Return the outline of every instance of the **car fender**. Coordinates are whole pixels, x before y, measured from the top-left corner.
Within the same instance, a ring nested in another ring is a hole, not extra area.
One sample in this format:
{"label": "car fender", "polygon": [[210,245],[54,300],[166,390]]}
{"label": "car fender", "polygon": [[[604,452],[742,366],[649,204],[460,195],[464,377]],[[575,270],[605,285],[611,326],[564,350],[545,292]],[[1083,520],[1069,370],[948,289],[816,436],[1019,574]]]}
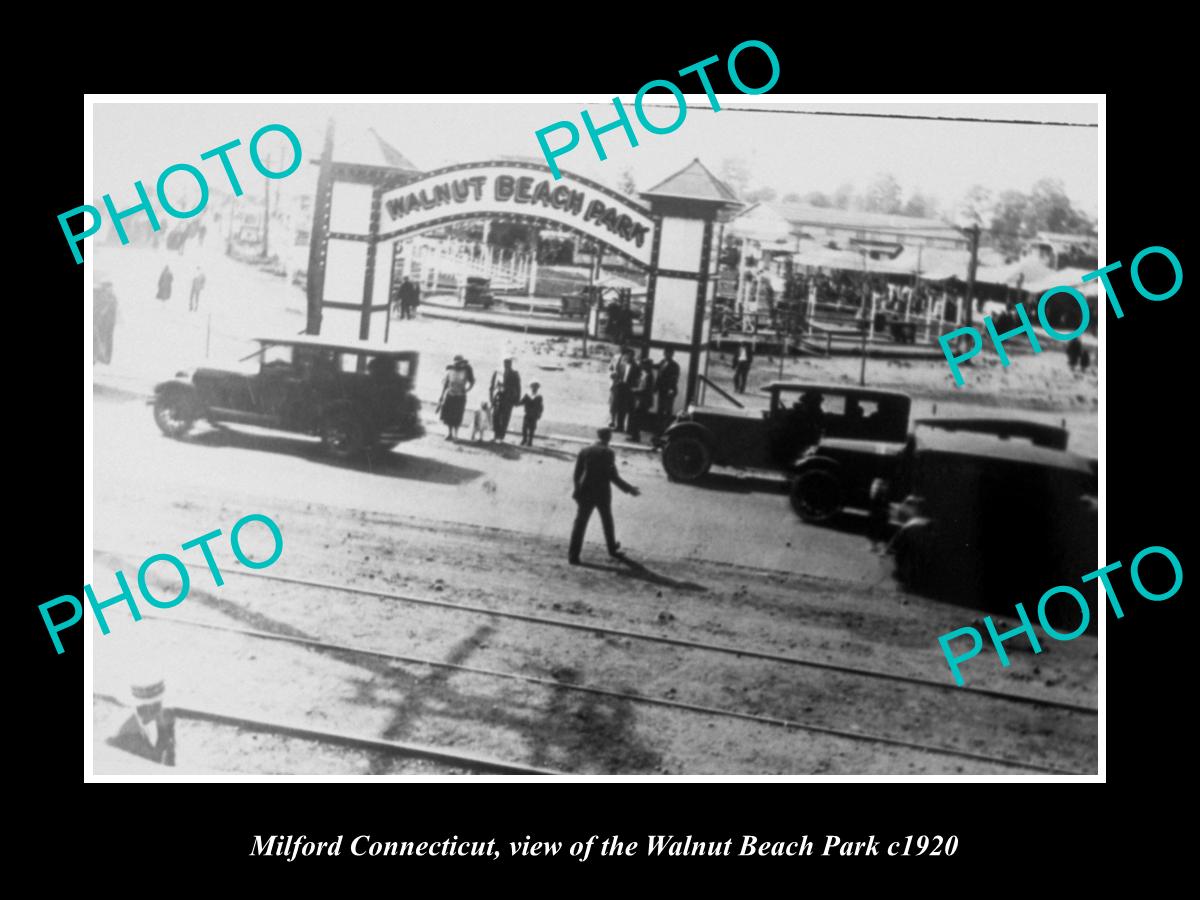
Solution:
{"label": "car fender", "polygon": [[715,445],[714,439],[710,430],[697,422],[681,422],[670,425],[658,439],[656,443],[661,446],[670,440],[685,437],[694,437],[702,441],[711,448]]}
{"label": "car fender", "polygon": [[843,465],[837,460],[827,456],[815,455],[809,455],[801,458],[794,463],[791,470],[793,478],[798,477],[808,471],[821,470],[839,472]]}
{"label": "car fender", "polygon": [[191,381],[181,377],[177,377],[154,385],[153,396],[146,403],[152,406],[158,399],[175,395],[187,398],[196,409],[197,417],[203,411],[203,405],[200,401],[198,393]]}

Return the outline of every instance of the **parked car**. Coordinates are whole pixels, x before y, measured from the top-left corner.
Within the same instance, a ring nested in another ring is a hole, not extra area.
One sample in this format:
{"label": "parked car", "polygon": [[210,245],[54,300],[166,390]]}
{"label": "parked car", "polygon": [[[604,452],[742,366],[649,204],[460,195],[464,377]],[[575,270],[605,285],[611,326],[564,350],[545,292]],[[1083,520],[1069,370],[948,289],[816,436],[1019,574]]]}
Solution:
{"label": "parked car", "polygon": [[[671,480],[696,481],[714,465],[772,469],[790,472],[809,445],[838,439],[869,444],[882,442],[897,445],[891,452],[899,453],[907,437],[910,398],[902,393],[836,385],[789,382],[774,382],[762,388],[770,397],[769,407],[764,410],[689,405],[654,443],[662,449],[663,466]],[[823,479],[809,478],[804,484],[815,484]],[[875,453],[874,448],[866,447],[864,452]],[[814,471],[821,466],[810,464]]]}
{"label": "parked car", "polygon": [[1067,450],[1069,434],[1066,428],[1027,420],[998,417],[932,417],[913,420],[914,429],[925,427],[954,432],[966,432],[991,435],[1003,439],[1017,438],[1027,440],[1034,445],[1059,450]]}
{"label": "parked car", "polygon": [[153,403],[155,421],[164,434],[177,438],[186,435],[197,420],[239,423],[320,436],[327,450],[336,457],[349,457],[373,448],[389,449],[402,441],[423,435],[419,401],[412,393],[420,354],[381,344],[333,341],[317,336],[302,335],[282,338],[256,338],[260,349],[241,361],[239,369],[198,368],[156,385]]}
{"label": "parked car", "polygon": [[[1034,607],[1043,592],[1056,585],[1077,583],[1080,575],[1094,569],[1097,556],[1097,477],[1089,460],[1068,451],[1026,442],[999,439],[991,435],[934,429],[915,434],[907,470],[907,497],[891,509],[891,522],[899,528],[890,546],[895,558],[897,579],[911,587],[975,600],[1009,609],[1015,600],[1024,600],[1026,608]],[[1068,603],[1055,604],[1055,619],[1066,613],[1077,625],[1080,613]]]}
{"label": "parked car", "polygon": [[[830,520],[845,507],[868,509],[875,503],[884,504],[902,499],[908,493],[917,442],[925,428],[947,433],[985,435],[995,439],[1066,451],[1069,435],[1065,428],[1034,421],[1002,417],[928,417],[912,420],[912,432],[903,443],[895,443],[899,433],[891,434],[890,440],[868,443],[825,436],[805,451],[792,470],[791,496],[794,509],[806,521],[817,523]],[[873,500],[870,489],[877,478],[883,480]]]}

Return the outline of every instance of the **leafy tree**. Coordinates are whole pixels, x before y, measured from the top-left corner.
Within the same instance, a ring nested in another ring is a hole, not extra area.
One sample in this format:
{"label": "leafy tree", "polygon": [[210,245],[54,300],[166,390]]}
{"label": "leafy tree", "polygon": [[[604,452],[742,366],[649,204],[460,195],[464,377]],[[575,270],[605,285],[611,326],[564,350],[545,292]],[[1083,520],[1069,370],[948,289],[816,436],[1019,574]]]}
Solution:
{"label": "leafy tree", "polygon": [[994,243],[1006,253],[1014,253],[1019,252],[1022,240],[1033,233],[1029,226],[1032,208],[1030,198],[1022,192],[1014,190],[1006,190],[999,195],[993,208],[990,230]]}
{"label": "leafy tree", "polygon": [[973,185],[966,193],[958,205],[959,217],[963,219],[969,224],[984,226],[991,221],[994,203],[991,191],[980,185]]}
{"label": "leafy tree", "polygon": [[815,207],[828,208],[836,205],[830,197],[824,193],[819,191],[812,191],[805,198],[805,202]]}
{"label": "leafy tree", "polygon": [[792,204],[799,204],[804,202],[800,194],[793,192],[789,192],[783,196],[781,202]]}
{"label": "leafy tree", "polygon": [[901,211],[905,215],[924,218],[936,218],[939,214],[939,205],[936,198],[917,190],[906,201]]}
{"label": "leafy tree", "polygon": [[880,173],[870,184],[863,199],[863,207],[865,211],[883,213],[898,213],[901,208],[901,188],[895,177],[888,173]]}
{"label": "leafy tree", "polygon": [[741,196],[744,202],[748,203],[763,202],[773,202],[776,198],[776,193],[774,189],[769,187],[761,187],[754,190],[746,192],[742,192]]}
{"label": "leafy tree", "polygon": [[734,192],[741,199],[748,189],[751,175],[747,163],[741,157],[727,157],[722,160],[720,170],[720,177]]}
{"label": "leafy tree", "polygon": [[855,191],[853,185],[849,183],[842,183],[835,191],[831,199],[833,207],[844,210],[851,208],[855,198]]}
{"label": "leafy tree", "polygon": [[1026,226],[1030,232],[1045,231],[1061,233],[1074,233],[1086,227],[1088,219],[1074,209],[1064,189],[1061,181],[1049,178],[1040,180],[1033,185],[1029,198]]}
{"label": "leafy tree", "polygon": [[618,190],[623,193],[629,196],[633,196],[636,192],[636,185],[631,168],[625,168],[621,174],[618,185]]}

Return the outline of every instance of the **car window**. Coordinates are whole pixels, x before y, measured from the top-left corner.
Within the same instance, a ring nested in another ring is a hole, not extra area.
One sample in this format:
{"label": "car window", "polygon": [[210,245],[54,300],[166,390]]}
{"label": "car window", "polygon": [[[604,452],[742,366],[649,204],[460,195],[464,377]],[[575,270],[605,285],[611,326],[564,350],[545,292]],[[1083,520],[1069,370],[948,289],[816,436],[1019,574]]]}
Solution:
{"label": "car window", "polygon": [[289,345],[266,345],[263,350],[261,359],[263,367],[272,366],[281,366],[290,365],[293,360],[293,347]]}
{"label": "car window", "polygon": [[822,410],[825,415],[840,416],[845,415],[847,403],[845,395],[829,394],[823,394]]}
{"label": "car window", "polygon": [[358,355],[354,353],[343,353],[341,356],[341,364],[340,368],[343,373],[352,374],[357,371],[358,359]]}

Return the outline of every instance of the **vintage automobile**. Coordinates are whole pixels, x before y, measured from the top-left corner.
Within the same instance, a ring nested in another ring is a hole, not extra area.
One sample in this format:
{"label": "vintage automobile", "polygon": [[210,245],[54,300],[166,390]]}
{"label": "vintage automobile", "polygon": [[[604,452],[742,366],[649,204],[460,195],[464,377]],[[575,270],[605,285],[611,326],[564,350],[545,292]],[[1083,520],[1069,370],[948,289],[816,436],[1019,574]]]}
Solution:
{"label": "vintage automobile", "polygon": [[[1065,428],[1028,420],[1002,417],[930,417],[912,420],[913,433],[897,444],[898,433],[891,435],[891,440],[870,442],[825,436],[806,450],[792,469],[791,496],[794,509],[806,521],[817,523],[830,520],[845,507],[868,509],[878,504],[882,513],[889,501],[899,500],[907,494],[917,439],[926,428],[943,432],[985,435],[1004,441],[1028,442],[1026,445],[1066,451],[1069,435]],[[875,497],[871,495],[872,486],[876,487]]]}
{"label": "vintage automobile", "polygon": [[[1097,477],[1088,459],[1067,451],[1023,441],[1004,440],[988,434],[932,429],[915,433],[906,472],[907,497],[891,507],[891,522],[899,528],[889,547],[895,558],[897,579],[914,588],[976,601],[986,606],[1011,610],[1014,602],[1024,599],[1027,610],[1052,586],[1077,583],[1081,575],[1097,568]],[[1051,622],[1061,622],[1064,614],[1078,624],[1079,610],[1068,602],[1055,606]]]}
{"label": "vintage automobile", "polygon": [[[861,448],[869,456],[880,452],[873,445],[887,444],[889,453],[899,453],[907,437],[910,400],[906,394],[840,385],[776,382],[762,388],[771,397],[767,410],[700,406],[688,406],[654,443],[662,449],[663,466],[671,480],[696,481],[714,465],[791,471],[806,448],[820,441],[843,440]],[[804,496],[814,495],[830,485],[827,476],[814,474],[804,479]],[[820,470],[826,472],[841,465],[824,459],[792,474],[799,476]]]}
{"label": "vintage automobile", "polygon": [[419,402],[412,392],[420,354],[382,344],[354,341],[335,341],[316,336],[302,335],[276,338],[258,337],[259,350],[240,361],[240,368],[218,369],[205,367],[178,373],[173,379],[157,384],[153,401],[154,419],[163,433],[171,437],[184,437],[199,418],[214,423],[239,423],[319,436],[329,453],[343,459],[371,449],[389,449],[402,441],[419,437],[424,433]]}
{"label": "vintage automobile", "polygon": [[1027,440],[1034,445],[1059,450],[1067,450],[1069,433],[1065,428],[1028,420],[998,417],[933,417],[913,420],[914,430],[926,427],[953,432],[966,432],[991,435],[1005,440],[1015,438]]}

